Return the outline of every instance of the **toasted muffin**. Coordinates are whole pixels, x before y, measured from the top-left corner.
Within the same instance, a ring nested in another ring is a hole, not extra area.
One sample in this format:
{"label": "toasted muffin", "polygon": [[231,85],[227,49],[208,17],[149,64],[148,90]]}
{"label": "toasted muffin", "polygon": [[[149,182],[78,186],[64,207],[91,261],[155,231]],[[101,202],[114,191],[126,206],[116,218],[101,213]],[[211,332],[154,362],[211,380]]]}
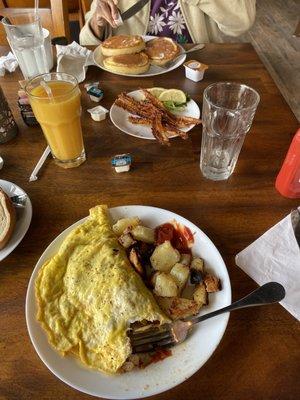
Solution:
{"label": "toasted muffin", "polygon": [[135,54],[130,54],[118,55],[105,58],[103,61],[105,68],[112,72],[118,73],[129,74],[140,74],[148,71],[150,64],[148,56],[143,52]]}
{"label": "toasted muffin", "polygon": [[16,212],[11,200],[7,194],[0,188],[0,250],[3,249],[10,239],[13,233],[15,227],[16,219]]}
{"label": "toasted muffin", "polygon": [[137,53],[145,49],[145,43],[142,37],[137,35],[118,35],[116,36],[112,36],[107,39],[100,45],[103,56],[112,56],[119,55],[132,54]]}
{"label": "toasted muffin", "polygon": [[148,56],[150,60],[151,64],[162,66],[168,62],[173,60],[177,56],[180,54],[180,49],[176,42],[171,39],[167,37],[156,38],[151,40],[146,43],[146,47],[145,51]]}

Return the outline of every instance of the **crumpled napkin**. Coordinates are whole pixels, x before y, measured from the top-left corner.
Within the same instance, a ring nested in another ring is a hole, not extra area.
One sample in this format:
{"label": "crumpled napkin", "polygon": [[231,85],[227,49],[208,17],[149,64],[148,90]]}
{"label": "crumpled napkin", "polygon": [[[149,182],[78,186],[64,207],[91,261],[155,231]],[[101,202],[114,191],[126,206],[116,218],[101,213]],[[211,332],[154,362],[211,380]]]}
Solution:
{"label": "crumpled napkin", "polygon": [[94,64],[92,51],[86,48],[81,46],[74,41],[72,43],[66,46],[56,45],[57,59],[57,72],[63,72],[71,74],[77,78],[78,82],[83,82],[85,79],[87,67]]}
{"label": "crumpled napkin", "polygon": [[300,321],[300,249],[296,239],[295,231],[299,229],[298,224],[300,224],[300,207],[299,207],[266,232],[260,237],[237,255],[235,260],[237,265],[260,285],[272,281],[280,282],[284,287],[286,291],[286,296],[280,303],[296,318]]}
{"label": "crumpled napkin", "polygon": [[15,70],[18,66],[18,62],[16,58],[12,52],[10,52],[5,56],[1,56],[0,59],[0,76],[4,76],[5,74],[5,70],[7,70],[9,72],[14,72]]}

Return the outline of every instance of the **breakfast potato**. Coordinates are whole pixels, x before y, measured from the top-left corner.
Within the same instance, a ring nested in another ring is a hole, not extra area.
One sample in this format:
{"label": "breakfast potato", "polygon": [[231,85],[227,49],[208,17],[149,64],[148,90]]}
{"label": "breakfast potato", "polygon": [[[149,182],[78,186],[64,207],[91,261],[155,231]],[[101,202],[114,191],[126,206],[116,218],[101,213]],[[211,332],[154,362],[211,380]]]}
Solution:
{"label": "breakfast potato", "polygon": [[180,291],[183,289],[187,282],[189,275],[190,272],[189,267],[184,265],[180,263],[176,263],[172,268],[170,272],[170,274],[174,279]]}
{"label": "breakfast potato", "polygon": [[132,235],[136,240],[151,244],[155,242],[155,233],[154,229],[153,229],[139,225],[133,228],[131,232]]}
{"label": "breakfast potato", "polygon": [[113,230],[116,235],[119,236],[126,230],[132,229],[136,226],[140,224],[140,221],[138,217],[133,217],[131,218],[123,218],[117,221],[112,227]]}
{"label": "breakfast potato", "polygon": [[172,320],[176,320],[186,318],[198,314],[200,308],[196,301],[183,298],[173,297],[161,297],[155,296],[156,300],[160,307]]}
{"label": "breakfast potato", "polygon": [[178,292],[178,288],[176,283],[174,279],[171,275],[164,273],[159,273],[155,279],[155,282],[154,293],[159,296],[164,297],[173,297],[177,296]]}
{"label": "breakfast potato", "polygon": [[191,263],[190,267],[192,268],[190,269],[194,269],[199,271],[203,273],[204,273],[204,260],[200,258],[194,258]]}
{"label": "breakfast potato", "polygon": [[206,274],[204,278],[204,282],[207,292],[210,293],[216,292],[220,290],[220,279],[210,274]]}
{"label": "breakfast potato", "polygon": [[206,284],[202,283],[198,285],[197,285],[193,295],[193,299],[197,302],[197,304],[201,307],[208,304],[208,296],[205,285]]}
{"label": "breakfast potato", "polygon": [[180,260],[180,254],[177,250],[173,248],[170,242],[171,241],[165,241],[165,242],[157,246],[154,251],[150,259],[151,264],[154,269],[157,270],[164,272],[170,272],[171,268]]}
{"label": "breakfast potato", "polygon": [[152,275],[150,279],[150,283],[151,283],[153,287],[155,287],[156,281],[157,278],[160,273],[158,270],[157,272],[156,272]]}
{"label": "breakfast potato", "polygon": [[130,233],[123,233],[119,238],[118,240],[121,245],[126,249],[132,246],[136,243],[136,240],[134,239]]}
{"label": "breakfast potato", "polygon": [[181,254],[180,263],[184,265],[189,266],[191,262],[191,258],[192,258],[191,254],[185,253],[183,254]]}

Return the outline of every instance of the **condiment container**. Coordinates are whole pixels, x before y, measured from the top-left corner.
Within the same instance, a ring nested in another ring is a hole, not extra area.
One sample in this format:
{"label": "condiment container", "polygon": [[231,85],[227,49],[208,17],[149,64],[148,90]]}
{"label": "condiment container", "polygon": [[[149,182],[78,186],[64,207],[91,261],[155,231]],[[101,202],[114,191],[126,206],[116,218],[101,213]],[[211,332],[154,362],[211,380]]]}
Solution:
{"label": "condiment container", "polygon": [[89,95],[91,100],[97,102],[99,102],[103,97],[103,91],[100,89],[94,86],[93,86],[89,88],[87,92]]}
{"label": "condiment container", "polygon": [[290,198],[300,198],[300,129],[298,129],[292,141],[281,169],[277,177],[276,181],[275,186],[278,191],[282,196]]}
{"label": "condiment container", "polygon": [[203,79],[205,70],[208,69],[207,65],[195,60],[190,60],[184,63],[185,70],[185,74],[187,78],[197,82]]}
{"label": "condiment container", "polygon": [[131,162],[132,164],[132,159],[131,155],[127,153],[128,154],[123,154],[117,155],[112,158],[111,164],[115,167],[115,171],[118,173],[124,172],[128,172],[130,170]]}
{"label": "condiment container", "polygon": [[110,111],[105,108],[101,106],[96,106],[96,107],[86,110],[91,114],[91,118],[95,121],[101,121],[105,119],[106,118],[106,114]]}
{"label": "condiment container", "polygon": [[1,86],[0,87],[0,143],[4,143],[14,138],[18,132],[18,128],[11,111],[3,92]]}

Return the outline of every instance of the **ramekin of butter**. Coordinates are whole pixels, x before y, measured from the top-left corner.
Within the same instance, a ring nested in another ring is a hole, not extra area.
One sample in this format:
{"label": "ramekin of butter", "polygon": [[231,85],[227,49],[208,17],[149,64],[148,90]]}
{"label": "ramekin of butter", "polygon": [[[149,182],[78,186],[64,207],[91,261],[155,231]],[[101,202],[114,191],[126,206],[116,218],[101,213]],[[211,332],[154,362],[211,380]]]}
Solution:
{"label": "ramekin of butter", "polygon": [[205,70],[208,69],[208,66],[196,60],[190,60],[184,63],[185,70],[185,74],[187,78],[192,80],[196,82],[200,81],[203,79]]}
{"label": "ramekin of butter", "polygon": [[110,111],[108,110],[102,106],[96,106],[96,107],[86,110],[91,114],[91,118],[95,121],[101,121],[105,119],[106,118],[106,114]]}
{"label": "ramekin of butter", "polygon": [[117,155],[112,158],[111,163],[117,173],[126,172],[127,172],[131,169],[130,168],[132,162],[132,158],[131,155],[127,153],[128,154],[123,154]]}

